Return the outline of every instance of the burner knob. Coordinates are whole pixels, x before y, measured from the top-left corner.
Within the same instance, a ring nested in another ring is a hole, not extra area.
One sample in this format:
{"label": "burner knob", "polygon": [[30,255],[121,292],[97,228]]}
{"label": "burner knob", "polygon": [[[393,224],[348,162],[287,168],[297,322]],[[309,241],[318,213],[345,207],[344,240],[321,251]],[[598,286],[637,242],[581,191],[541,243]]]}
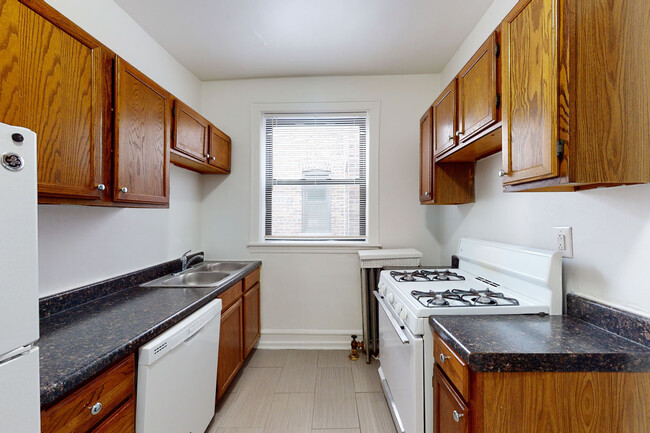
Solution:
{"label": "burner knob", "polygon": [[394,308],[397,314],[398,312],[398,314],[402,311],[403,305],[401,303],[397,302],[396,301]]}
{"label": "burner knob", "polygon": [[394,297],[395,296],[391,293],[389,293],[386,297],[388,301],[388,302],[392,304]]}
{"label": "burner knob", "polygon": [[408,311],[405,309],[404,309],[399,313],[399,317],[403,320],[405,321],[408,317]]}
{"label": "burner knob", "polygon": [[378,291],[383,295],[384,293],[385,295],[386,290],[385,286],[380,284],[379,287]]}

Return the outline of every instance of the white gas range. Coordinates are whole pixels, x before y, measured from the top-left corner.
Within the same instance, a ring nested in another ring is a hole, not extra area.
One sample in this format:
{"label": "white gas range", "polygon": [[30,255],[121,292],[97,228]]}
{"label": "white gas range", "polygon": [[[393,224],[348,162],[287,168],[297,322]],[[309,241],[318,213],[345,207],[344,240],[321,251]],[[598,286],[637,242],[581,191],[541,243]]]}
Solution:
{"label": "white gas range", "polygon": [[427,319],[432,315],[519,314],[562,314],[561,253],[487,241],[465,238],[460,241],[458,251],[458,268],[382,270],[376,294],[379,306],[379,357],[381,366],[379,372],[398,432],[413,433],[433,433],[432,417],[433,333]]}

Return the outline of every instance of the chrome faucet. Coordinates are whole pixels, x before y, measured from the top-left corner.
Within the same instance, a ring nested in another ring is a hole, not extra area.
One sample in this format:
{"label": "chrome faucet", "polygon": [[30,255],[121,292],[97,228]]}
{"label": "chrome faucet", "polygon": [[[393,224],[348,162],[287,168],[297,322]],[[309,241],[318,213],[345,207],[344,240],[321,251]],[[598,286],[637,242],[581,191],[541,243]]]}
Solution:
{"label": "chrome faucet", "polygon": [[183,254],[181,258],[181,269],[180,273],[188,269],[190,265],[196,261],[205,259],[203,254],[201,254],[197,255],[188,260],[187,255],[193,250],[189,250]]}

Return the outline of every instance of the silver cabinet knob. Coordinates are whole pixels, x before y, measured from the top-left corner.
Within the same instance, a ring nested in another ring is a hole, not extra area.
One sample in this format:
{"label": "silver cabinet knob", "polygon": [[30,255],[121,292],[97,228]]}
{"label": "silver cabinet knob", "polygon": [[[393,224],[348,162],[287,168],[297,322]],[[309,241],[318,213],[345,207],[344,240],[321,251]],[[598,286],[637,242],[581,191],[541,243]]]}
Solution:
{"label": "silver cabinet knob", "polygon": [[104,184],[99,184],[97,187],[98,190],[100,191],[104,191],[106,188]]}
{"label": "silver cabinet knob", "polygon": [[209,159],[213,161],[217,158],[213,156],[214,157],[212,157]]}
{"label": "silver cabinet knob", "polygon": [[506,172],[504,170],[500,170],[498,173],[499,178],[500,177],[504,177],[506,176]]}
{"label": "silver cabinet knob", "polygon": [[460,418],[461,418],[465,415],[463,414],[459,414],[455,409],[452,414],[453,416],[454,421],[458,423],[459,421],[460,423]]}
{"label": "silver cabinet knob", "polygon": [[457,130],[455,134],[457,134],[455,135],[459,137],[461,134],[462,133],[458,130],[458,132]]}
{"label": "silver cabinet knob", "polygon": [[90,411],[93,416],[98,414],[102,410],[103,406],[101,402],[96,402],[90,409]]}
{"label": "silver cabinet knob", "polygon": [[429,197],[430,195],[430,193],[429,192],[425,192],[424,195],[425,197]]}
{"label": "silver cabinet knob", "polygon": [[127,187],[122,187],[120,191],[123,193],[127,193],[128,191]]}
{"label": "silver cabinet knob", "polygon": [[446,356],[442,353],[441,352],[439,358],[441,363],[444,363],[446,358],[447,360],[449,357],[450,356]]}
{"label": "silver cabinet knob", "polygon": [[211,155],[209,153],[204,156],[208,159],[210,159]]}
{"label": "silver cabinet knob", "polygon": [[450,141],[454,139],[454,136],[453,135],[449,135],[448,137],[448,141],[449,139]]}

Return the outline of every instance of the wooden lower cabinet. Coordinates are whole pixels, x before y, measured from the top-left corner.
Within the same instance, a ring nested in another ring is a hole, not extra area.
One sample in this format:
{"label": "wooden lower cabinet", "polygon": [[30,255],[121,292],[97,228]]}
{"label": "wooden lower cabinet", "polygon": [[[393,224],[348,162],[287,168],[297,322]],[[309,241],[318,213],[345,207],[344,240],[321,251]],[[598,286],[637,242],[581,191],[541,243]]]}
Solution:
{"label": "wooden lower cabinet", "polygon": [[117,432],[134,432],[135,371],[135,355],[130,355],[69,395],[41,412],[41,433],[81,433],[93,431],[117,433]]}
{"label": "wooden lower cabinet", "polygon": [[217,385],[217,400],[223,395],[242,365],[243,361],[242,334],[243,316],[242,299],[240,298],[223,313],[222,312],[221,321],[218,362]]}
{"label": "wooden lower cabinet", "polygon": [[260,284],[256,283],[249,291],[245,293],[243,297],[244,315],[243,332],[244,330],[244,359],[249,354],[258,340],[260,335]]}
{"label": "wooden lower cabinet", "polygon": [[[441,361],[439,355],[435,357],[434,376],[434,433],[464,432],[469,433],[520,433],[524,432],[547,433],[637,433],[650,431],[650,373],[644,372],[532,372],[478,373],[468,369],[469,390],[467,396],[458,391],[464,386],[458,382],[457,367]],[[434,348],[443,340],[437,334],[434,338]],[[451,351],[449,360],[459,356]],[[445,345],[446,350],[452,350]]]}
{"label": "wooden lower cabinet", "polygon": [[239,282],[219,295],[223,303],[221,319],[217,380],[217,401],[221,398],[241,368],[245,359],[250,353],[259,339],[260,333],[260,267],[245,276],[241,282]]}
{"label": "wooden lower cabinet", "polygon": [[434,433],[469,433],[468,409],[465,403],[441,371],[436,367],[434,370],[434,402],[435,406],[434,413]]}
{"label": "wooden lower cabinet", "polygon": [[92,431],[94,433],[133,433],[135,424],[135,397],[133,397],[98,427]]}

